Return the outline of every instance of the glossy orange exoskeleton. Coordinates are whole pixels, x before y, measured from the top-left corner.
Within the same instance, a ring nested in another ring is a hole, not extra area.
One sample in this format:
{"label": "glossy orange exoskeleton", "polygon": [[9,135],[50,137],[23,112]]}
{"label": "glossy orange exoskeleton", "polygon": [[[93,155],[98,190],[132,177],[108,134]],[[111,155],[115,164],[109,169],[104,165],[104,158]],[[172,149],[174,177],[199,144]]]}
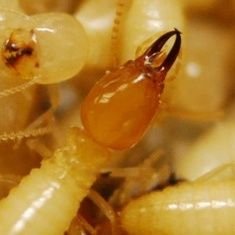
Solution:
{"label": "glossy orange exoskeleton", "polygon": [[[181,33],[175,29],[163,35],[159,38],[140,56],[135,60],[131,60],[127,62],[114,71],[108,73],[101,78],[93,87],[86,98],[81,107],[81,116],[83,125],[90,136],[97,142],[102,145],[112,149],[116,149],[120,150],[129,148],[135,145],[142,137],[148,128],[155,115],[159,109],[160,100],[164,87],[164,81],[167,73],[175,61],[179,53],[181,45]],[[156,63],[162,56],[162,49],[165,44],[172,36],[175,36],[175,40],[171,49],[161,64],[157,67]]]}

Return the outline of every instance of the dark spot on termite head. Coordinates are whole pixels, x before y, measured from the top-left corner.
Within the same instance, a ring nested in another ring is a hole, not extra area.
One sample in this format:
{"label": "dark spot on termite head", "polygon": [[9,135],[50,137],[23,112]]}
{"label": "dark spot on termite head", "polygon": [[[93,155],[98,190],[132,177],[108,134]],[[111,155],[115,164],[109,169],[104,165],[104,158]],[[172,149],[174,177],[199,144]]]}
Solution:
{"label": "dark spot on termite head", "polygon": [[30,76],[34,74],[35,73],[35,69],[39,67],[38,54],[38,49],[36,36],[33,30],[29,31],[28,31],[24,29],[15,29],[10,35],[8,39],[4,42],[2,50],[2,57],[4,62],[7,67],[15,71],[17,74],[26,76]]}
{"label": "dark spot on termite head", "polygon": [[5,57],[5,61],[7,66],[16,67],[17,65],[21,59],[21,58],[25,56],[30,57],[33,53],[33,48],[28,46],[23,47],[19,47],[10,40],[8,40],[5,46],[5,50],[6,52]]}

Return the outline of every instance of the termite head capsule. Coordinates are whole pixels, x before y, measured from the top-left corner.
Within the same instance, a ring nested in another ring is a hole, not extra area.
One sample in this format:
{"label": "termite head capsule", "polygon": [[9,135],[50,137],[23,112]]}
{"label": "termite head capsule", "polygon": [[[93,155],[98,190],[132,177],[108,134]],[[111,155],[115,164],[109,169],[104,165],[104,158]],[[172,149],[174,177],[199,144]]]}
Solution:
{"label": "termite head capsule", "polygon": [[[96,83],[87,96],[81,107],[81,117],[85,129],[92,138],[97,142],[106,147],[120,150],[129,148],[138,143],[150,125],[155,115],[159,109],[160,99],[164,85],[164,80],[167,73],[172,66],[179,53],[181,45],[181,33],[176,29],[163,35],[159,38],[139,57],[136,60],[127,62],[116,70],[105,75]],[[176,36],[174,44],[162,63],[157,66],[157,61],[163,58],[162,48],[172,36]]]}

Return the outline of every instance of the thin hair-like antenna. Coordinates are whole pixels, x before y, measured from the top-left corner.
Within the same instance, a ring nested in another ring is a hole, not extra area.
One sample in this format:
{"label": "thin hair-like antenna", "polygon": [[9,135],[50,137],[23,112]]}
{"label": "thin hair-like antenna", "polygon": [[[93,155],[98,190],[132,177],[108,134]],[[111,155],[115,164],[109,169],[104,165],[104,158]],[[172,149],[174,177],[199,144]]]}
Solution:
{"label": "thin hair-like antenna", "polygon": [[127,0],[117,0],[117,5],[116,9],[115,16],[113,23],[112,31],[111,36],[111,54],[112,52],[111,61],[111,66],[113,67],[117,67],[119,62],[118,59],[119,44],[120,30],[120,26],[122,17],[124,13],[124,8],[127,2]]}
{"label": "thin hair-like antenna", "polygon": [[35,137],[44,135],[49,133],[52,132],[53,127],[51,126],[47,126],[45,127],[41,127],[32,129],[28,129],[14,132],[4,133],[0,135],[0,142],[12,141],[21,140],[24,138]]}
{"label": "thin hair-like antenna", "polygon": [[13,95],[17,93],[19,93],[27,89],[36,84],[40,77],[36,77],[31,80],[20,85],[12,87],[8,89],[6,89],[2,91],[0,91],[0,98],[2,98]]}

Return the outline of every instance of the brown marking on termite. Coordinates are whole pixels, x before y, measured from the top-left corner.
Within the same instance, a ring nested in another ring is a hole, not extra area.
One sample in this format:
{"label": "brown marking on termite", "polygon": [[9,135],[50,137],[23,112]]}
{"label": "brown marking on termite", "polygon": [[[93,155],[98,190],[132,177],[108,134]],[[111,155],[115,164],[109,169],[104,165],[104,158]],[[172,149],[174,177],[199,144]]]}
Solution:
{"label": "brown marking on termite", "polygon": [[8,68],[12,69],[20,75],[31,75],[34,73],[34,69],[39,67],[40,66],[37,55],[38,55],[37,48],[37,43],[36,36],[33,30],[29,31],[27,31],[23,29],[16,29],[11,33],[9,38],[5,41],[3,46],[2,53],[3,60]]}
{"label": "brown marking on termite", "polygon": [[19,63],[21,58],[25,56],[26,56],[30,57],[33,53],[33,48],[29,47],[27,47],[21,48],[16,45],[10,40],[6,43],[5,48],[5,49],[8,53],[5,54],[5,61],[8,66],[15,67],[17,66],[17,63]]}

